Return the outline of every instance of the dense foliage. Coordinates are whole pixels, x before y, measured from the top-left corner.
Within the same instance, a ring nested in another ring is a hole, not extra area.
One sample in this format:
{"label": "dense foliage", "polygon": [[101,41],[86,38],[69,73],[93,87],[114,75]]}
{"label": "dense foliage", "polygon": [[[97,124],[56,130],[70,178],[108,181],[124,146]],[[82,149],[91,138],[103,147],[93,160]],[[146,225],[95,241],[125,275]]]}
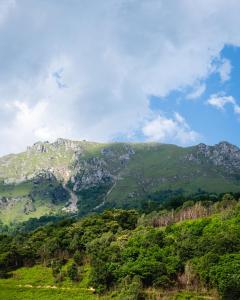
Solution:
{"label": "dense foliage", "polygon": [[116,210],[106,211],[99,215],[95,214],[79,220],[67,219],[40,227],[30,232],[24,232],[18,228],[20,233],[9,234],[3,232],[0,236],[0,277],[8,277],[10,272],[23,266],[29,266],[40,264],[51,267],[56,282],[61,282],[65,276],[75,283],[83,279],[83,266],[90,263],[91,268],[90,277],[90,285],[99,293],[116,293],[119,299],[140,299],[144,297],[143,291],[149,287],[166,290],[179,289],[202,290],[200,289],[216,290],[223,299],[240,299],[240,205],[233,195],[224,195],[221,201],[213,202],[209,200],[204,202],[188,201],[174,211],[165,210],[142,215],[134,210]]}

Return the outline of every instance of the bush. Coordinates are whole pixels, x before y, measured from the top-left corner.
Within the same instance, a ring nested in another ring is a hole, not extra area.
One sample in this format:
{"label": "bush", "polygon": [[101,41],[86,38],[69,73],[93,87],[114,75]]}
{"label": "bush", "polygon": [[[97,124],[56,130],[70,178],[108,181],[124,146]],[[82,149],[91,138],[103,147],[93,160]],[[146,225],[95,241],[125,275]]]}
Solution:
{"label": "bush", "polygon": [[170,279],[169,277],[165,275],[161,275],[161,276],[154,280],[153,283],[153,287],[156,288],[162,287],[163,288],[168,288],[169,286],[174,284]]}
{"label": "bush", "polygon": [[83,255],[80,251],[76,251],[74,254],[73,258],[77,265],[81,266],[83,263]]}
{"label": "bush", "polygon": [[58,260],[53,260],[51,263],[52,273],[54,278],[56,282],[61,282],[63,279],[63,275],[61,270],[62,266],[62,263]]}
{"label": "bush", "polygon": [[75,281],[75,282],[79,281],[79,275],[78,268],[76,263],[74,263],[68,268],[67,273],[68,277],[73,281]]}
{"label": "bush", "polygon": [[215,266],[211,267],[209,277],[210,275],[210,280],[212,284],[216,286],[223,299],[230,300],[240,300],[240,254],[227,254],[219,258],[221,259],[219,261]]}
{"label": "bush", "polygon": [[131,280],[131,278],[132,277],[128,276],[124,278],[122,282],[122,287],[121,292],[118,298],[120,300],[138,300],[142,299],[141,295],[142,291],[142,284],[141,280],[139,276],[134,276]]}

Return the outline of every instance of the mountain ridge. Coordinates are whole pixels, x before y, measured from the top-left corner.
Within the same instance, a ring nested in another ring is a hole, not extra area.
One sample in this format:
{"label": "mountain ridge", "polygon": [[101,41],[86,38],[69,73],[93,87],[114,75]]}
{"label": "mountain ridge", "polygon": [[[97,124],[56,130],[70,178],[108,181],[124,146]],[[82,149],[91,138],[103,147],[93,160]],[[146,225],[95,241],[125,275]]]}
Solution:
{"label": "mountain ridge", "polygon": [[27,150],[18,154],[11,154],[0,158],[0,219],[6,222],[27,219],[31,217],[38,217],[45,214],[66,213],[79,213],[83,214],[109,207],[121,207],[125,208],[140,207],[143,201],[158,201],[166,191],[181,191],[187,195],[201,190],[211,193],[238,192],[240,184],[240,148],[225,141],[212,146],[201,143],[195,146],[187,147],[182,147],[171,144],[153,143],[100,143],[84,141],[74,141],[66,139],[57,139],[54,143],[38,142],[27,148]]}

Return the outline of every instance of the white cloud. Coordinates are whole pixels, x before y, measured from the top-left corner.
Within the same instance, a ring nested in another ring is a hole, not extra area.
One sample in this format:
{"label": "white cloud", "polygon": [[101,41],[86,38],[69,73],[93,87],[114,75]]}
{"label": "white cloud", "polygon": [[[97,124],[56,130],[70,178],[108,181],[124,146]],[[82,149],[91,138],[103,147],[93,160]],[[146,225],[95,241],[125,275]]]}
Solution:
{"label": "white cloud", "polygon": [[192,130],[186,121],[179,113],[175,113],[173,118],[168,118],[162,115],[158,115],[157,117],[152,120],[148,121],[144,126],[142,130],[143,134],[147,137],[148,140],[152,141],[167,142],[179,143],[182,145],[188,145],[198,140],[200,136],[198,133]]}
{"label": "white cloud", "polygon": [[234,111],[235,113],[240,115],[240,106],[236,104],[234,106]]}
{"label": "white cloud", "polygon": [[222,59],[221,63],[218,70],[220,77],[222,82],[228,81],[230,78],[230,76],[232,68],[231,62],[227,59]]}
{"label": "white cloud", "polygon": [[210,98],[206,102],[212,106],[216,107],[218,109],[223,110],[226,104],[235,104],[235,99],[231,96],[226,96],[222,95],[222,96],[218,94],[214,94],[210,96]]}
{"label": "white cloud", "polygon": [[207,101],[208,104],[220,110],[224,110],[225,106],[228,104],[232,105],[235,113],[238,114],[240,114],[240,107],[237,103],[236,99],[232,96],[228,96],[221,94],[214,94],[210,96],[210,97]]}
{"label": "white cloud", "polygon": [[68,135],[71,131],[68,124],[56,124],[52,123],[50,127],[49,124],[46,124],[46,116],[48,116],[48,103],[44,101],[38,103],[34,106],[30,107],[26,102],[19,102],[17,101],[8,106],[7,104],[6,109],[10,111],[14,111],[15,115],[14,122],[11,122],[8,127],[5,127],[1,132],[1,136],[5,143],[14,139],[15,143],[10,143],[10,151],[15,152],[20,147],[24,148],[26,145],[32,142],[32,138],[33,136],[35,141],[44,140],[42,141],[55,139],[63,135]]}
{"label": "white cloud", "polygon": [[[0,109],[0,140],[5,142],[0,148],[1,154],[24,149],[25,145],[35,142],[41,136],[52,139],[58,134],[62,137],[108,141],[119,133],[125,135],[139,127],[142,121],[151,115],[148,96],[152,95],[164,97],[173,90],[194,87],[196,82],[203,82],[212,72],[216,72],[216,60],[225,44],[240,46],[240,20],[239,16],[240,4],[238,0],[155,1],[143,0],[70,1],[36,1],[22,0],[15,3],[11,16],[0,28],[1,35],[0,44],[0,106],[7,102],[13,109]],[[45,111],[40,111],[36,121],[18,127],[20,108],[15,106],[16,101],[24,104],[27,108],[40,110],[42,103],[46,103]],[[229,67],[226,62],[221,70],[223,80],[228,79]],[[204,86],[198,89],[192,97],[200,95]]]}
{"label": "white cloud", "polygon": [[206,89],[206,85],[204,84],[198,84],[192,92],[188,94],[186,98],[191,100],[194,99],[198,98],[202,96]]}

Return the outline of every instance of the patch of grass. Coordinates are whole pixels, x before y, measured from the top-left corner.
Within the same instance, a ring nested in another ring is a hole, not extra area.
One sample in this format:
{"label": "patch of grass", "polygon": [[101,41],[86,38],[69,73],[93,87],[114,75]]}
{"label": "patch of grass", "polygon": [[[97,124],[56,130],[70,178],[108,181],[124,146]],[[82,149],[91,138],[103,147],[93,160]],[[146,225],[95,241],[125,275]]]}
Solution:
{"label": "patch of grass", "polygon": [[0,279],[0,284],[11,285],[25,285],[27,284],[35,286],[40,285],[53,285],[54,283],[54,279],[52,275],[52,271],[51,268],[48,268],[40,265],[36,265],[30,268],[24,267],[17,269],[18,270],[12,272],[12,277],[5,279]]}
{"label": "patch of grass", "polygon": [[[53,179],[49,180],[45,179],[38,179],[37,183],[33,181],[29,181],[18,184],[6,184],[0,183],[0,197],[5,197],[10,204],[3,206],[0,212],[0,219],[3,223],[8,224],[12,222],[22,222],[27,220],[31,218],[38,218],[45,215],[58,212],[68,200],[69,196],[67,192],[57,180]],[[33,209],[31,210],[24,211],[24,207],[28,207],[29,202]]]}
{"label": "patch of grass", "polygon": [[29,195],[30,192],[32,188],[32,183],[30,182],[24,182],[20,184],[6,184],[0,183],[0,196],[9,197],[21,197]]}
{"label": "patch of grass", "polygon": [[206,294],[203,294],[195,292],[188,292],[182,291],[184,292],[179,292],[175,295],[173,296],[172,300],[216,300],[219,299],[213,296],[210,296]]}
{"label": "patch of grass", "polygon": [[[40,265],[36,265],[36,266],[29,268],[24,267],[12,272],[13,277],[5,279],[0,279],[0,299],[9,300],[23,300],[27,299],[50,300],[85,300],[106,299],[105,297],[101,298],[96,295],[94,295],[92,291],[88,289],[88,278],[90,269],[88,265],[84,270],[84,279],[78,283],[74,283],[67,278],[65,278],[63,282],[59,284],[55,284],[51,269]],[[70,262],[63,267],[63,272],[73,262],[69,261]]]}
{"label": "patch of grass", "polygon": [[202,292],[188,291],[160,291],[155,289],[151,289],[151,288],[147,290],[146,289],[145,294],[144,294],[147,300],[154,300],[158,299],[171,300],[218,300],[220,299],[216,296],[210,295],[206,293]]}
{"label": "patch of grass", "polygon": [[20,287],[12,286],[4,286],[0,283],[0,299],[5,300],[41,300],[70,300],[68,299],[75,300],[93,300],[100,299],[98,296],[94,295],[90,292],[86,291],[81,291],[76,289],[74,290],[53,289],[35,288]]}
{"label": "patch of grass", "polygon": [[28,198],[23,198],[17,202],[12,206],[5,209],[0,212],[0,220],[5,224],[9,224],[12,222],[21,222],[26,221],[31,218],[38,218],[42,216],[52,214],[50,213],[56,212],[58,208],[52,206],[47,203],[43,203],[41,204],[40,202],[34,203],[35,210],[26,214],[23,211],[23,209],[28,200]]}
{"label": "patch of grass", "polygon": [[[80,288],[89,289],[89,284],[88,286],[89,280],[90,266],[86,264],[83,268],[83,275],[82,273],[83,279],[78,282],[72,282],[65,274],[63,281],[59,283],[55,283],[51,268],[40,265],[36,265],[32,267],[23,267],[16,270],[9,274],[13,276],[6,279],[0,279],[0,284],[9,285],[31,285],[35,287],[40,285],[42,286],[51,285],[55,285],[59,287],[63,287]],[[68,267],[74,262],[71,258],[62,268],[63,275],[67,271]]]}

